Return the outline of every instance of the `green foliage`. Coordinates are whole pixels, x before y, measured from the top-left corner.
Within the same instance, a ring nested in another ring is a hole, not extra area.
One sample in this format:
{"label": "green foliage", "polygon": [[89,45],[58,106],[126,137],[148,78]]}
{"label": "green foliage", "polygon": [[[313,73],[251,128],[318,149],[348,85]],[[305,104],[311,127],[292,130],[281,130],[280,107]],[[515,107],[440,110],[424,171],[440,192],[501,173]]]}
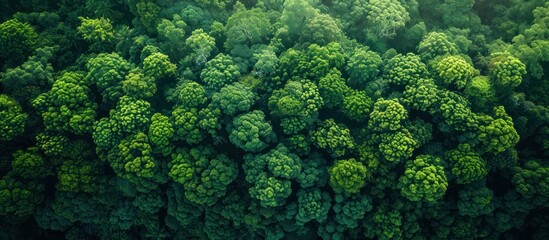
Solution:
{"label": "green foliage", "polygon": [[115,109],[110,112],[110,116],[118,126],[120,131],[123,133],[130,134],[140,131],[145,132],[145,131],[150,123],[150,121],[152,114],[152,109],[150,103],[144,100],[138,99],[128,96],[124,96],[120,98],[120,99]]}
{"label": "green foliage", "polygon": [[[443,120],[443,124],[445,124],[441,130],[444,131],[451,131],[452,129],[458,131],[463,131],[471,127],[476,124],[474,114],[468,106],[467,100],[460,95],[450,91],[439,91],[438,94],[440,104],[436,112],[442,116]],[[451,128],[446,130],[445,127]]]}
{"label": "green foliage", "polygon": [[28,105],[39,94],[43,92],[42,88],[50,85],[54,82],[53,71],[54,71],[52,66],[49,62],[53,56],[53,47],[45,47],[43,48],[39,48],[35,50],[35,55],[29,58],[28,60],[18,67],[6,70],[7,71],[0,75],[0,81],[7,92],[10,92],[10,95],[24,105]]}
{"label": "green foliage", "polygon": [[103,97],[103,101],[112,103],[118,101],[118,99],[122,94],[122,87],[121,83],[127,76],[131,69],[131,65],[124,59],[116,53],[106,54],[107,53],[102,53],[93,58],[90,58],[86,64],[86,67],[88,71],[86,78],[90,83],[95,84],[100,91]]}
{"label": "green foliage", "polygon": [[280,77],[285,80],[294,77],[299,76],[302,78],[317,81],[335,68],[341,69],[345,61],[345,55],[343,55],[341,43],[333,42],[325,46],[321,46],[314,44],[309,45],[306,50],[302,51],[294,49],[289,49],[280,55],[279,60],[279,69]]}
{"label": "green foliage", "polygon": [[164,19],[161,20],[156,27],[159,37],[159,39],[163,40],[162,48],[172,56],[179,57],[184,47],[182,39],[185,39],[186,31],[187,24],[183,21],[180,15],[174,14],[172,20]]}
{"label": "green foliage", "polygon": [[230,1],[226,0],[195,0],[195,2],[196,2],[203,7],[208,8],[220,9],[224,9],[227,5],[231,3]]}
{"label": "green foliage", "polygon": [[[297,180],[300,184],[301,187],[306,188],[315,186],[320,187],[325,186],[328,180],[328,172],[326,168],[324,168],[326,161],[323,156],[316,152],[312,152],[307,159],[304,159],[302,167],[303,171],[298,175]],[[297,135],[298,138],[302,135]]]}
{"label": "green foliage", "polygon": [[338,22],[328,14],[319,14],[315,16],[307,19],[304,28],[298,41],[300,42],[312,44],[317,44],[321,46],[327,45],[328,43],[335,42],[339,42],[344,41],[345,37],[342,30],[341,30]]}
{"label": "green foliage", "polygon": [[248,111],[253,104],[255,99],[254,94],[251,89],[247,86],[243,84],[237,82],[226,86],[220,89],[220,91],[213,94],[212,99],[212,103],[220,108],[224,114],[231,116],[235,115],[236,113]]}
{"label": "green foliage", "polygon": [[178,87],[174,93],[177,103],[186,108],[195,108],[200,106],[204,104],[207,100],[206,96],[206,92],[203,86],[195,82],[189,81],[185,81]]}
{"label": "green foliage", "polygon": [[368,123],[368,128],[374,131],[378,132],[382,132],[395,131],[401,128],[401,121],[408,119],[408,113],[405,108],[401,105],[397,99],[393,99],[387,100],[380,98],[374,103],[372,112],[370,114],[370,120]]}
{"label": "green foliage", "polygon": [[261,111],[255,110],[248,113],[240,115],[234,118],[231,128],[229,137],[231,142],[245,151],[252,152],[258,152],[264,149],[271,140],[275,137],[270,124],[265,121],[265,114]]}
{"label": "green foliage", "polygon": [[485,76],[477,76],[470,81],[465,87],[464,92],[466,95],[469,102],[471,103],[472,109],[481,109],[479,110],[489,109],[493,108],[494,105],[497,100],[497,96],[495,90],[492,85],[489,77]]}
{"label": "green foliage", "polygon": [[135,185],[137,190],[141,192],[148,192],[157,188],[157,184],[163,181],[164,176],[161,176],[161,163],[154,158],[151,146],[147,135],[141,132],[138,132],[129,136],[123,140],[109,152],[108,160],[112,168],[118,176]]}
{"label": "green foliage", "polygon": [[48,167],[45,160],[39,153],[37,148],[30,148],[26,150],[19,150],[13,154],[13,160],[11,164],[13,174],[21,178],[26,179],[38,179],[43,178],[49,174]]}
{"label": "green foliage", "polygon": [[404,86],[409,85],[416,84],[418,80],[427,76],[427,70],[425,64],[421,62],[420,58],[413,53],[409,53],[405,55],[399,54],[390,59],[387,63],[384,69],[384,78],[390,83],[399,86]]}
{"label": "green foliage", "polygon": [[268,105],[272,115],[283,119],[281,126],[286,134],[291,134],[296,133],[312,125],[313,121],[317,118],[319,110],[323,104],[323,100],[320,96],[318,88],[313,82],[305,80],[300,81],[290,81],[281,89],[275,90],[268,100]]}
{"label": "green foliage", "polygon": [[258,60],[257,61],[253,67],[253,71],[251,72],[255,75],[260,76],[270,76],[268,75],[274,74],[277,69],[277,65],[279,60],[275,53],[272,49],[262,49],[262,50],[253,54],[253,57]]}
{"label": "green foliage", "polygon": [[361,121],[366,119],[369,115],[372,108],[373,102],[371,98],[367,96],[365,91],[353,91],[343,98],[343,102],[342,111],[349,119],[357,121]]}
{"label": "green foliage", "polygon": [[238,173],[238,169],[235,163],[224,154],[216,154],[215,150],[210,146],[201,146],[190,150],[184,149],[178,149],[172,154],[170,163],[168,165],[169,171],[168,175],[176,182],[184,186],[186,199],[194,203],[209,206],[213,205],[220,197],[224,196],[227,188],[230,183],[236,179]]}
{"label": "green foliage", "polygon": [[91,90],[87,85],[83,75],[75,72],[65,72],[62,76],[55,81],[50,91],[42,95],[33,102],[33,106],[40,111],[47,131],[69,132],[80,135],[91,132],[96,115],[97,104],[91,101]]}
{"label": "green foliage", "polygon": [[482,159],[480,155],[473,150],[470,145],[466,143],[467,144],[460,144],[455,150],[447,151],[445,157],[451,165],[451,174],[455,177],[458,184],[466,184],[482,179],[486,176],[488,171],[488,167],[486,161]]}
{"label": "green foliage", "polygon": [[97,19],[93,19],[81,17],[79,17],[81,24],[78,28],[78,32],[81,34],[84,39],[94,43],[99,43],[104,42],[109,43],[115,39],[115,33],[112,25],[110,19],[101,18]]}
{"label": "green foliage", "polygon": [[459,199],[457,204],[458,208],[459,215],[476,217],[481,215],[490,214],[494,210],[495,206],[494,199],[494,192],[485,186],[479,186],[479,184],[473,184],[468,185],[463,189],[459,191]]}
{"label": "green foliage", "polygon": [[[534,9],[531,11],[525,11],[521,13],[512,12],[510,17],[523,16],[523,14],[529,14],[528,18],[533,17],[531,23],[527,22],[522,23],[523,26],[516,26],[516,30],[520,30],[520,34],[513,37],[512,42],[512,46],[509,50],[527,66],[528,73],[535,79],[541,79],[546,72],[541,64],[548,61],[547,56],[548,47],[547,28],[547,20],[549,17],[549,5],[545,4],[544,6],[536,1],[530,2],[522,2],[520,6],[526,9]],[[512,23],[508,21],[501,25],[504,26],[508,26]],[[519,25],[519,23],[514,23],[515,25]]]}
{"label": "green foliage", "polygon": [[402,231],[403,217],[401,213],[397,210],[391,210],[386,207],[380,207],[371,217],[371,222],[374,224],[368,224],[369,221],[363,221],[363,225],[372,225],[370,226],[364,226],[367,228],[372,228],[367,230],[363,233],[367,237],[372,237],[376,236],[380,239],[398,239],[402,238]]}
{"label": "green foliage", "polygon": [[249,46],[257,44],[265,43],[271,31],[270,26],[271,25],[265,13],[259,9],[256,8],[251,10],[237,11],[229,17],[225,26],[227,37],[227,41],[225,42],[225,46],[228,50],[234,48],[238,45],[245,45]]}
{"label": "green foliage", "polygon": [[350,77],[348,81],[350,86],[357,88],[363,88],[367,83],[367,82],[375,80],[375,79],[380,71],[380,67],[382,63],[382,60],[378,53],[360,48],[353,52],[353,56],[350,56],[349,60],[345,68]]}
{"label": "green foliage", "polygon": [[125,95],[140,99],[145,99],[150,98],[154,96],[157,90],[157,89],[154,77],[146,76],[141,69],[135,68],[130,71],[126,77],[121,83],[123,92]]}
{"label": "green foliage", "polygon": [[311,139],[315,146],[319,148],[327,151],[332,157],[337,158],[342,157],[351,152],[355,147],[355,142],[353,138],[350,133],[350,130],[346,126],[342,124],[336,123],[334,119],[329,119],[320,123],[317,129],[310,133]]}
{"label": "green foliage", "polygon": [[147,1],[141,1],[135,5],[137,12],[137,14],[141,23],[145,28],[147,31],[152,32],[156,29],[157,23],[159,19],[158,20],[158,15],[160,11],[160,7],[153,2]]}
{"label": "green foliage", "polygon": [[176,68],[175,64],[171,63],[169,58],[167,55],[157,52],[150,55],[143,60],[143,70],[146,76],[149,76],[159,80],[165,78],[172,76],[175,72]]}
{"label": "green foliage", "polygon": [[329,169],[330,179],[330,184],[333,189],[336,193],[346,193],[351,194],[359,192],[362,187],[364,187],[367,171],[366,167],[362,165],[362,163],[356,161],[356,160],[352,158],[347,160],[339,160]]}
{"label": "green foliage", "polygon": [[169,117],[165,116],[160,113],[155,113],[151,119],[151,123],[149,127],[148,135],[151,143],[153,147],[153,151],[158,152],[163,155],[166,156],[170,154],[172,150],[171,140],[174,135],[175,131],[173,125],[170,121]]}
{"label": "green foliage", "polygon": [[331,199],[328,194],[317,189],[311,190],[303,190],[297,193],[298,197],[298,204],[299,210],[296,216],[297,225],[298,224],[302,225],[312,220],[316,220],[318,222],[322,222],[326,219],[331,206]]}
{"label": "green foliage", "polygon": [[2,130],[2,134],[0,134],[0,141],[9,141],[13,139],[24,132],[25,128],[25,124],[28,117],[28,115],[22,110],[21,106],[16,103],[18,102],[3,94],[0,97],[0,129]]}
{"label": "green foliage", "polygon": [[200,0],[186,1],[156,0],[0,1],[0,216],[0,239],[324,239],[549,239],[547,232],[549,131],[549,83],[546,79],[549,57],[549,5],[543,0],[476,1],[434,0],[285,0]]}
{"label": "green foliage", "polygon": [[294,43],[298,40],[303,28],[307,25],[307,19],[313,18],[319,14],[317,9],[311,6],[308,1],[304,0],[291,0],[287,1],[284,1],[282,13],[280,19],[281,26],[276,33],[277,36],[282,39],[284,44],[289,47],[292,47]]}
{"label": "green foliage", "polygon": [[204,136],[200,130],[199,125],[198,110],[195,108],[188,109],[181,107],[177,107],[172,111],[172,115],[171,117],[174,124],[175,133],[173,138],[176,140],[183,140],[189,144],[196,144],[203,140]]}
{"label": "green foliage", "polygon": [[444,85],[452,86],[459,90],[463,89],[471,79],[475,76],[477,71],[470,64],[460,57],[456,56],[448,56],[443,58],[436,64],[434,68],[436,73]]}
{"label": "green foliage", "polygon": [[431,32],[425,35],[417,47],[417,51],[422,60],[427,61],[433,60],[437,57],[441,57],[447,55],[455,55],[459,53],[458,50],[453,42],[449,41],[447,36],[443,33],[439,32]]}
{"label": "green foliage", "polygon": [[1,67],[13,67],[18,65],[24,61],[27,56],[31,55],[37,44],[38,39],[38,35],[34,28],[27,23],[23,23],[16,19],[10,19],[0,24],[0,61],[3,63]]}
{"label": "green foliage", "polygon": [[39,133],[36,137],[37,146],[47,155],[56,156],[61,156],[66,155],[66,147],[69,142],[69,138],[65,135],[58,135],[54,133],[46,131],[46,132]]}
{"label": "green foliage", "polygon": [[435,82],[431,79],[420,79],[413,84],[406,86],[403,93],[402,104],[407,107],[413,109],[426,112],[432,113],[436,112],[436,105],[440,101],[439,96],[439,91]]}
{"label": "green foliage", "polygon": [[201,109],[199,112],[199,127],[212,135],[212,136],[216,142],[219,138],[220,139],[217,135],[216,131],[220,129],[221,127],[221,111],[213,105],[209,104],[206,108]]}
{"label": "green foliage", "polygon": [[70,192],[85,192],[92,193],[97,190],[97,185],[98,177],[100,174],[98,165],[92,162],[86,162],[85,160],[75,159],[69,159],[64,161],[58,171],[58,182],[56,187],[59,191]]}
{"label": "green foliage", "polygon": [[113,119],[109,118],[102,118],[94,123],[92,135],[95,145],[97,146],[96,151],[99,153],[106,151],[108,151],[114,147],[122,138],[119,126]]}
{"label": "green foliage", "polygon": [[392,133],[386,133],[381,135],[381,141],[378,147],[380,152],[384,159],[390,162],[395,162],[397,163],[407,159],[412,156],[415,149],[419,147],[420,142],[406,129],[402,129]]}
{"label": "green foliage", "polygon": [[430,155],[419,155],[413,160],[406,162],[406,168],[404,174],[400,179],[398,185],[401,190],[401,195],[412,201],[416,201],[425,200],[429,202],[433,202],[438,200],[445,194],[448,184],[442,163],[440,158]]}
{"label": "green foliage", "polygon": [[200,66],[207,62],[211,54],[215,48],[215,39],[209,35],[202,29],[198,29],[193,31],[191,35],[185,40],[186,46],[190,49],[191,53],[189,57],[196,65]]}
{"label": "green foliage", "polygon": [[544,205],[547,200],[549,196],[548,182],[549,180],[549,168],[540,164],[536,161],[530,160],[525,163],[523,167],[514,167],[514,175],[512,179],[513,182],[516,187],[516,191],[523,195],[525,197],[529,199],[533,199],[535,203]]}
{"label": "green foliage", "polygon": [[345,79],[343,79],[340,71],[336,69],[333,69],[324,77],[319,80],[318,87],[320,95],[324,101],[324,106],[328,108],[335,108],[343,104],[344,97],[346,93],[350,91],[350,88],[346,84]]}
{"label": "green foliage", "polygon": [[521,84],[523,74],[526,74],[526,66],[518,59],[512,56],[508,53],[496,53],[491,56],[491,60],[489,65],[491,81],[496,89],[501,92],[506,93],[511,89]]}
{"label": "green foliage", "polygon": [[27,183],[18,181],[8,176],[4,176],[0,181],[0,215],[7,215],[24,216],[31,215],[35,210],[35,209],[43,200],[42,192],[44,191],[44,185],[37,182],[29,182]]}
{"label": "green foliage", "polygon": [[291,184],[298,176],[302,169],[302,162],[298,156],[292,153],[283,145],[279,145],[274,149],[270,150],[268,153],[255,156],[247,155],[244,158],[245,161],[243,167],[246,181],[250,184],[249,193],[251,197],[259,200],[262,207],[274,207],[282,205],[292,192]]}
{"label": "green foliage", "polygon": [[355,228],[359,226],[359,222],[364,219],[366,212],[371,211],[373,207],[372,202],[366,195],[360,194],[354,194],[349,197],[345,197],[344,195],[338,194],[335,197],[335,202],[332,209],[335,213],[335,219],[338,223],[351,229]]}
{"label": "green foliage", "polygon": [[408,13],[398,0],[371,0],[368,5],[367,10],[367,19],[369,24],[373,27],[372,32],[376,36],[380,38],[392,38],[396,35],[396,31],[405,26],[406,22],[410,20],[409,14]]}
{"label": "green foliage", "polygon": [[209,92],[215,92],[220,90],[224,86],[232,83],[236,81],[240,76],[239,68],[233,61],[231,57],[223,54],[219,54],[210,61],[206,62],[205,67],[201,72],[200,75],[201,80],[205,83],[205,89]]}
{"label": "green foliage", "polygon": [[520,138],[514,127],[514,125],[511,117],[507,115],[504,106],[494,107],[494,115],[495,119],[491,119],[491,117],[485,117],[484,121],[488,122],[479,127],[479,133],[478,138],[484,145],[484,151],[495,154],[503,152],[508,149],[511,148],[517,144]]}

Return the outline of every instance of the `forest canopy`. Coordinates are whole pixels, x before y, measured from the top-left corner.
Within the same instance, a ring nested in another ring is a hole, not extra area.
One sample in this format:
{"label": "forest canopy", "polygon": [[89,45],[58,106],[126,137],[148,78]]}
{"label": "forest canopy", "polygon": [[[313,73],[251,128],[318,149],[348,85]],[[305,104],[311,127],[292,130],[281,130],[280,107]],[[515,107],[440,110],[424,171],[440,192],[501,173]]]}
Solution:
{"label": "forest canopy", "polygon": [[0,0],[0,239],[325,239],[549,239],[549,3],[545,0],[240,0],[74,0],[70,1]]}

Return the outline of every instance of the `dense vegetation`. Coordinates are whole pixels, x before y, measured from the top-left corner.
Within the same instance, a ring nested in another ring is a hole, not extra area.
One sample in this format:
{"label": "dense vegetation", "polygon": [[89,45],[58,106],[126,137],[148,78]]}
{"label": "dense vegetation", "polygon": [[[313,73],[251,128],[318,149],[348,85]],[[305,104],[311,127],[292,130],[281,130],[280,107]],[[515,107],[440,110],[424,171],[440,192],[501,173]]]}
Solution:
{"label": "dense vegetation", "polygon": [[198,0],[186,1],[164,0],[0,0],[0,239],[450,239],[549,239],[549,4],[544,0],[320,0]]}

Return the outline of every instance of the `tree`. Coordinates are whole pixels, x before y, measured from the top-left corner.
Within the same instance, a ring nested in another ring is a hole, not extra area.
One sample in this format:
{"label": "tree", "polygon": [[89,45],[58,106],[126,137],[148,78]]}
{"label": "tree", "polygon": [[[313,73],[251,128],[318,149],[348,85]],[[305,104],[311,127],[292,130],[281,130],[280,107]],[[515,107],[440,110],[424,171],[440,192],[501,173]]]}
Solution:
{"label": "tree", "polygon": [[370,120],[368,123],[368,128],[374,130],[372,131],[380,132],[395,131],[401,128],[401,122],[408,118],[408,113],[404,107],[399,103],[398,99],[393,99],[387,100],[380,98],[374,103],[372,112],[370,114]]}
{"label": "tree", "polygon": [[324,106],[331,109],[336,108],[342,105],[344,100],[345,95],[352,90],[346,85],[346,80],[342,77],[342,73],[338,70],[334,68],[324,77],[320,79],[318,85],[319,93],[324,102]]}
{"label": "tree", "polygon": [[460,144],[456,149],[446,152],[445,157],[449,162],[451,166],[451,174],[455,177],[458,184],[466,184],[483,179],[488,173],[488,169],[487,162],[481,158],[480,154],[476,153],[469,144],[465,143],[466,144]]}
{"label": "tree", "polygon": [[370,114],[373,104],[373,102],[371,98],[367,96],[365,91],[353,91],[347,95],[343,100],[342,112],[350,119],[357,121],[361,121],[366,119]]}
{"label": "tree", "polygon": [[307,44],[317,44],[321,46],[327,45],[328,43],[335,42],[339,42],[344,41],[345,37],[337,21],[329,15],[321,13],[313,17],[307,19],[306,23],[299,39],[299,42]]}
{"label": "tree", "polygon": [[404,86],[416,84],[416,82],[423,78],[427,76],[428,72],[425,65],[418,56],[412,53],[409,53],[405,55],[399,54],[390,59],[387,63],[384,69],[384,77],[388,82],[397,86]]}
{"label": "tree", "polygon": [[438,200],[445,194],[448,184],[440,158],[430,155],[419,155],[413,160],[407,162],[405,171],[403,176],[400,178],[398,186],[401,190],[401,195],[412,201],[416,201],[425,200],[429,202],[433,202]]}
{"label": "tree", "polygon": [[151,146],[147,135],[142,132],[136,132],[136,133],[127,137],[109,152],[108,157],[109,162],[116,175],[126,180],[135,186],[136,190],[146,193],[158,188],[158,184],[163,183],[167,180],[161,173],[162,163],[154,158]]}
{"label": "tree", "polygon": [[202,29],[197,29],[192,32],[192,34],[184,41],[191,52],[191,56],[188,56],[191,62],[194,62],[197,66],[201,66],[207,62],[210,56],[215,49],[215,39],[208,34]]}
{"label": "tree", "polygon": [[43,197],[44,185],[37,182],[29,182],[27,183],[18,181],[10,176],[4,176],[0,181],[0,214],[4,215],[27,216],[33,214],[38,205],[43,201]]}
{"label": "tree", "polygon": [[161,19],[156,27],[159,37],[163,44],[161,46],[164,51],[170,54],[170,58],[177,60],[182,58],[183,50],[185,46],[183,40],[185,39],[186,31],[187,24],[183,21],[180,15],[174,14],[171,20],[165,19]]}
{"label": "tree", "polygon": [[435,71],[441,81],[441,85],[454,87],[459,90],[462,90],[473,77],[478,74],[478,71],[474,69],[472,65],[467,62],[462,58],[457,56],[448,56],[441,59],[434,67]]}
{"label": "tree", "polygon": [[271,32],[271,25],[267,16],[264,12],[257,8],[250,10],[237,11],[229,17],[225,26],[227,37],[225,44],[226,49],[232,49],[239,45],[243,45],[250,46],[258,44],[266,43]]}
{"label": "tree", "polygon": [[309,5],[308,1],[302,0],[291,0],[289,1],[285,1],[282,13],[280,17],[280,22],[283,26],[276,31],[276,36],[282,39],[284,44],[288,47],[292,47],[299,37],[301,33],[303,28],[307,25],[307,19],[313,18],[319,14],[318,10]]}
{"label": "tree", "polygon": [[162,79],[167,78],[175,74],[176,69],[176,65],[171,62],[168,56],[159,52],[155,52],[146,57],[143,61],[143,70],[146,76],[152,77],[157,80],[161,80]]}
{"label": "tree", "polygon": [[119,126],[119,132],[126,134],[132,134],[138,131],[145,132],[149,125],[152,114],[152,109],[150,103],[144,100],[138,99],[128,96],[124,96],[120,98],[120,99],[114,110],[110,112],[110,116],[114,121],[115,124]]}
{"label": "tree", "polygon": [[314,144],[318,148],[326,150],[332,157],[337,158],[342,157],[351,152],[355,147],[355,143],[350,133],[350,131],[345,125],[336,123],[334,119],[328,119],[322,122],[321,122],[317,129],[310,132],[311,140]]}
{"label": "tree", "polygon": [[139,99],[147,99],[153,97],[157,90],[155,81],[154,77],[146,76],[140,68],[136,68],[131,70],[123,81],[121,82],[122,86],[122,90],[125,95],[133,97]]}
{"label": "tree", "polygon": [[303,190],[297,193],[298,197],[298,206],[299,210],[296,218],[297,224],[302,225],[312,220],[316,220],[318,222],[323,222],[327,218],[331,205],[331,198],[328,194],[317,189],[310,190]]}
{"label": "tree", "polygon": [[201,80],[205,83],[205,87],[206,91],[213,93],[218,91],[224,86],[234,82],[240,77],[239,67],[234,63],[231,57],[223,54],[219,54],[211,60],[206,63],[204,68],[200,74]]}
{"label": "tree", "polygon": [[209,206],[213,205],[220,197],[224,196],[229,184],[236,179],[238,172],[237,164],[223,154],[216,154],[215,150],[210,146],[201,146],[189,150],[185,149],[178,149],[172,154],[170,162],[168,166],[170,170],[168,174],[174,181],[182,185],[185,191],[185,195],[186,199],[194,203]]}
{"label": "tree", "polygon": [[237,82],[226,86],[220,89],[220,91],[213,94],[212,99],[212,103],[220,108],[225,115],[234,116],[236,113],[248,111],[253,104],[255,99],[254,93],[252,91],[249,87],[243,84]]}
{"label": "tree", "polygon": [[125,78],[131,69],[131,64],[116,53],[107,54],[102,53],[93,58],[90,58],[86,64],[86,68],[88,71],[86,78],[89,82],[96,85],[101,92],[104,102],[109,103],[115,103],[122,94],[122,88],[121,83]]}
{"label": "tree", "polygon": [[346,71],[350,77],[348,81],[350,86],[360,89],[364,88],[367,82],[375,80],[375,79],[380,71],[380,67],[382,63],[381,57],[376,53],[372,51],[359,48],[353,54],[349,59],[349,61],[346,66]]}
{"label": "tree", "polygon": [[21,63],[30,55],[31,55],[37,45],[38,35],[33,27],[32,27],[27,23],[23,23],[16,19],[11,19],[0,24],[0,60],[4,63],[2,67],[15,67]]}
{"label": "tree", "polygon": [[526,66],[518,59],[512,56],[508,53],[496,53],[491,56],[491,60],[489,66],[490,72],[491,82],[498,92],[507,93],[514,88],[521,84],[523,75],[526,74]]}
{"label": "tree", "polygon": [[173,147],[170,141],[174,135],[175,131],[173,125],[170,121],[169,117],[165,116],[160,113],[155,113],[151,119],[151,123],[149,127],[148,135],[154,152],[158,152],[164,156],[168,156],[171,152]]}
{"label": "tree", "polygon": [[82,135],[91,131],[96,115],[97,105],[91,99],[91,91],[87,84],[83,75],[75,72],[65,72],[60,78],[56,80],[50,91],[41,95],[33,101],[33,106],[41,113],[46,130],[61,132],[70,132],[78,135]]}
{"label": "tree", "polygon": [[366,176],[367,178],[367,171],[366,167],[362,165],[362,163],[356,161],[356,160],[352,158],[347,160],[339,160],[329,169],[330,179],[330,184],[333,190],[337,193],[344,193],[351,194],[359,192],[362,187],[364,187]]}
{"label": "tree", "polygon": [[249,152],[258,152],[266,148],[268,143],[275,139],[276,137],[272,131],[271,125],[267,122],[266,122],[264,113],[258,110],[254,110],[254,111],[240,115],[234,118],[232,124],[229,128],[229,140],[238,147]]}
{"label": "tree", "polygon": [[293,134],[310,127],[318,115],[318,111],[323,104],[323,101],[319,94],[318,87],[313,83],[307,80],[303,80],[301,81],[290,81],[281,89],[275,90],[269,98],[268,101],[268,105],[272,115],[282,118],[281,126],[286,134]]}
{"label": "tree", "polygon": [[251,197],[259,200],[262,207],[274,207],[282,205],[292,192],[291,184],[297,177],[302,170],[302,161],[298,156],[292,153],[283,145],[279,144],[276,148],[272,149],[268,153],[255,156],[247,154],[244,158],[245,161],[243,165],[245,176],[245,180],[250,184],[249,193]]}
{"label": "tree", "polygon": [[399,1],[395,0],[371,0],[367,8],[367,18],[369,25],[373,27],[373,30],[370,30],[379,38],[392,38],[396,35],[396,31],[405,26],[406,22],[410,20],[409,14]]}
{"label": "tree", "polygon": [[514,127],[514,125],[511,117],[507,115],[504,106],[498,106],[500,107],[495,107],[493,111],[495,120],[488,116],[481,117],[481,122],[483,122],[479,127],[479,133],[478,138],[483,145],[483,150],[489,153],[496,154],[501,153],[515,146],[518,142],[520,138]]}
{"label": "tree", "polygon": [[3,132],[0,136],[0,141],[4,142],[9,141],[13,139],[24,132],[25,128],[25,124],[28,116],[16,102],[13,99],[3,94],[0,97],[0,120],[0,128]]}
{"label": "tree", "polygon": [[449,41],[447,37],[444,33],[438,32],[431,32],[426,35],[422,39],[417,48],[419,55],[423,61],[428,62],[438,57],[442,57],[446,55],[454,55],[458,54],[458,50],[456,46],[453,42]]}
{"label": "tree", "polygon": [[79,17],[81,24],[77,29],[84,39],[92,43],[92,49],[105,50],[115,39],[115,32],[110,20],[111,19],[105,18],[94,19]]}
{"label": "tree", "polygon": [[45,47],[35,49],[35,55],[28,58],[28,60],[19,66],[11,69],[7,69],[0,78],[0,81],[7,92],[22,105],[29,106],[33,99],[45,91],[46,88],[51,86],[55,80],[53,76],[54,69],[50,63],[53,57],[54,51],[54,47]]}

